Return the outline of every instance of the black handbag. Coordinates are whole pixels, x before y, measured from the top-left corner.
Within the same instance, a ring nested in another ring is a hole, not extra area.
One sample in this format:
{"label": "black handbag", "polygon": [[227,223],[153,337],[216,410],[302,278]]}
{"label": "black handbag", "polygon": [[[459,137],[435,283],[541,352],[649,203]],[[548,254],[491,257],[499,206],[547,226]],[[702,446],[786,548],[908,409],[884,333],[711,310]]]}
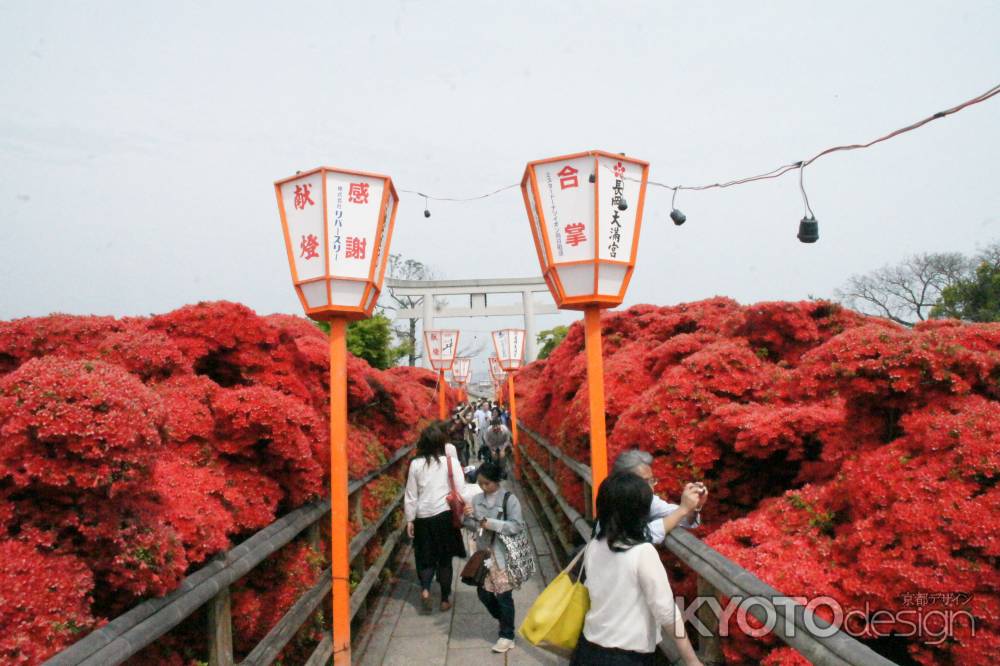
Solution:
{"label": "black handbag", "polygon": [[478,587],[483,584],[488,574],[488,568],[485,562],[490,553],[488,550],[478,550],[468,560],[461,571],[460,576],[462,582],[474,587]]}
{"label": "black handbag", "polygon": [[[482,550],[477,550],[468,560],[460,573],[460,578],[462,582],[474,587],[480,587],[484,582],[490,570],[485,561],[492,555],[492,546],[495,542],[498,534],[494,531],[491,541],[491,545],[490,549]],[[500,514],[506,519],[506,494],[504,503]]]}

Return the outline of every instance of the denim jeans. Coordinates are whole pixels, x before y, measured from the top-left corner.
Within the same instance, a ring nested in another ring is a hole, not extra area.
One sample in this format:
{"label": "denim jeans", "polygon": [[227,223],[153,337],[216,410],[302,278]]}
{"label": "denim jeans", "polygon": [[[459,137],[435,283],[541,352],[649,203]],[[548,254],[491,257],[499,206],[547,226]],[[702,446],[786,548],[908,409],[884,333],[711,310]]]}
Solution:
{"label": "denim jeans", "polygon": [[487,591],[481,586],[476,588],[478,597],[492,617],[499,621],[499,638],[514,639],[515,607],[512,592],[508,591],[500,594],[495,594]]}

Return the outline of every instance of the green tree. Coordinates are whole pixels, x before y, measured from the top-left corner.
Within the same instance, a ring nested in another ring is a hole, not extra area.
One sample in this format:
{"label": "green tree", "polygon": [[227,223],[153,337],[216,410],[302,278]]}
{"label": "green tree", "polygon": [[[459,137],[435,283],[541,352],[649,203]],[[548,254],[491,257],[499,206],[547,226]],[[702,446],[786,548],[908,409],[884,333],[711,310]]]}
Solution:
{"label": "green tree", "polygon": [[[381,314],[377,314],[370,318],[352,322],[348,325],[346,342],[348,351],[354,355],[365,360],[373,367],[383,370],[395,366],[399,359],[409,354],[409,348],[406,342],[399,345],[393,345],[395,333],[388,318]],[[329,324],[322,322],[317,322],[318,327],[329,335]]]}
{"label": "green tree", "polygon": [[568,333],[568,327],[564,325],[560,325],[550,329],[542,331],[536,336],[537,341],[541,346],[538,353],[537,359],[544,359],[548,357],[557,346],[561,343]]}
{"label": "green tree", "polygon": [[1000,321],[1000,243],[995,243],[976,257],[978,263],[974,272],[942,290],[941,298],[932,311],[932,316],[938,318],[952,318],[975,322],[993,322]]}

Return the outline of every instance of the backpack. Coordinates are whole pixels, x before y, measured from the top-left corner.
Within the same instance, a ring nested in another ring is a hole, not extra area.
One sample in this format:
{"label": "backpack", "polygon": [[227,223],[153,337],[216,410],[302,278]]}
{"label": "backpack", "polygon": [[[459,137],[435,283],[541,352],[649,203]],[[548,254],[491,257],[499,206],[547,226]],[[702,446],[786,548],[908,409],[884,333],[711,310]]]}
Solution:
{"label": "backpack", "polygon": [[[498,537],[502,542],[507,552],[506,563],[506,571],[510,582],[515,589],[519,589],[523,583],[529,579],[535,570],[535,562],[533,556],[533,552],[526,525],[519,534],[509,536],[498,532]],[[504,496],[502,509],[504,521],[507,517],[507,502],[511,494],[508,490]]]}

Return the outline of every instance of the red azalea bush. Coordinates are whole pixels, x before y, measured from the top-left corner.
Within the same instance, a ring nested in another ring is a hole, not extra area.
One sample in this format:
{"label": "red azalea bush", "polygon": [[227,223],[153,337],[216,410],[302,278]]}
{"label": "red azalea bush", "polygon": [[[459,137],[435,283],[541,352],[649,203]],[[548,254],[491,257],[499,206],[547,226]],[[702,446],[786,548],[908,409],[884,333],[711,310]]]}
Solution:
{"label": "red azalea bush", "polygon": [[[702,480],[712,489],[704,517],[708,543],[785,594],[804,597],[830,594],[845,608],[903,610],[914,594],[963,593],[961,609],[975,617],[976,636],[960,621],[948,639],[931,646],[932,637],[883,637],[869,627],[848,627],[877,650],[909,663],[975,665],[994,662],[1000,645],[1000,576],[998,570],[1000,490],[1000,324],[967,325],[952,321],[927,322],[910,330],[823,302],[738,304],[724,297],[670,307],[641,306],[602,315],[609,458],[633,446],[652,452],[660,492],[674,501],[686,481]],[[577,323],[548,359],[530,365],[517,375],[518,413],[527,425],[582,462],[589,458],[587,386],[582,326]],[[797,664],[805,662],[773,637],[753,639],[738,633],[723,644],[729,664]],[[582,487],[574,474],[560,473],[555,477],[566,497],[582,509]],[[693,593],[693,581],[678,561],[666,556],[678,592]],[[534,458],[544,454],[528,440],[525,448]]]}
{"label": "red azalea bush", "polygon": [[[0,580],[0,663],[37,664],[143,598],[166,594],[203,561],[274,521],[277,516],[327,493],[329,456],[329,378],[327,337],[307,319],[285,315],[259,316],[238,303],[201,303],[149,318],[80,317],[64,315],[0,322]],[[396,450],[415,440],[420,427],[436,413],[435,374],[414,368],[379,371],[349,356],[349,460],[351,477],[359,478],[380,467]],[[320,562],[305,544],[294,542],[274,556],[275,564],[249,574],[233,596],[238,648],[249,648],[318,576]],[[189,636],[169,636],[140,655],[142,663],[190,663],[205,637],[197,630]],[[381,516],[400,486],[400,467],[363,490],[364,526]],[[378,552],[377,538],[366,554]]]}

